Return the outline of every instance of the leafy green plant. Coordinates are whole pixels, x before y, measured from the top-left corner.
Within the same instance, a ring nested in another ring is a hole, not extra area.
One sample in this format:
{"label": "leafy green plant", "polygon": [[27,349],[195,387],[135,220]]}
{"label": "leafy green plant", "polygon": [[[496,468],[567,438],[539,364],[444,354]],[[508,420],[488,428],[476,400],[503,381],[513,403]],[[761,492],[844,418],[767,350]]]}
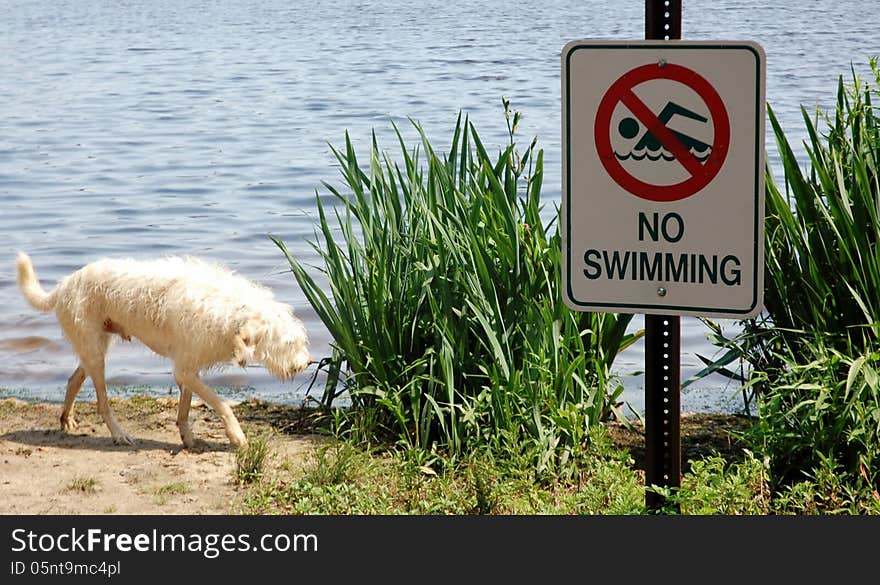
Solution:
{"label": "leafy green plant", "polygon": [[572,479],[575,488],[571,494],[562,497],[562,509],[577,514],[646,514],[644,479],[635,468],[633,459],[628,452],[615,447],[604,425],[597,425],[589,430],[589,440],[586,446],[577,452],[570,466],[578,472]]}
{"label": "leafy green plant", "polygon": [[459,116],[447,155],[438,154],[419,126],[420,143],[410,150],[396,126],[401,159],[398,163],[379,148],[374,134],[368,161],[362,165],[349,138],[343,151],[335,149],[347,191],[326,185],[337,203],[333,209],[318,196],[319,233],[313,246],[320,255],[329,290],[323,290],[303,264],[289,254],[281,240],[274,240],[287,257],[298,283],[333,338],[332,375],[321,401],[327,408],[341,391],[349,391],[352,407],[346,421],[371,425],[367,435],[385,435],[413,448],[439,444],[453,453],[490,443],[506,433],[540,445],[535,463],[540,466],[555,465],[585,437],[586,428],[614,415],[623,388],[609,373],[616,354],[640,336],[625,332],[631,316],[572,312],[560,301],[561,242],[555,219],[544,225],[541,215],[543,155],[534,141],[520,154],[514,139],[520,116],[504,102],[510,141],[495,158],[490,157],[472,124]]}
{"label": "leafy green plant", "polygon": [[856,481],[832,460],[823,457],[815,469],[805,474],[803,479],[785,487],[774,497],[773,512],[779,514],[816,515],[831,515],[880,514],[880,492]]}
{"label": "leafy green plant", "polygon": [[788,356],[788,366],[775,379],[771,389],[761,400],[757,425],[746,437],[754,447],[770,457],[772,472],[777,481],[799,481],[805,473],[822,465],[826,459],[834,462],[854,480],[862,476],[875,486],[880,485],[880,352],[853,358],[817,343],[811,346],[800,344],[797,356]]}
{"label": "leafy green plant", "polygon": [[771,494],[769,486],[767,462],[758,459],[751,452],[746,451],[743,461],[730,464],[722,457],[715,455],[692,461],[690,471],[684,475],[681,487],[677,489],[663,488],[652,488],[667,499],[666,511],[671,512],[676,509],[686,515],[757,515],[769,513],[771,503]]}

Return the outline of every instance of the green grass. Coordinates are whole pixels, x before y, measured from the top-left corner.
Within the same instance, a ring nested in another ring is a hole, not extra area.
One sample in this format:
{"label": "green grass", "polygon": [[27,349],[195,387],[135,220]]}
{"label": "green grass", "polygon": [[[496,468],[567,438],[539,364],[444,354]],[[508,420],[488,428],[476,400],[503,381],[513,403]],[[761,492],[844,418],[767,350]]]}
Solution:
{"label": "green grass", "polygon": [[65,491],[80,492],[84,494],[95,494],[97,491],[100,484],[99,480],[93,477],[75,476],[65,487]]}
{"label": "green grass", "polygon": [[447,514],[462,515],[485,514],[638,514],[644,512],[644,493],[639,474],[631,469],[628,455],[613,449],[597,427],[591,450],[579,453],[580,469],[574,477],[538,480],[526,460],[499,459],[488,450],[476,451],[460,458],[414,449],[385,452],[366,449],[347,442],[333,442],[319,449],[300,471],[264,482],[249,491],[239,512],[250,514]]}
{"label": "green grass", "polygon": [[259,481],[263,476],[268,458],[271,453],[269,442],[269,437],[265,435],[252,436],[248,443],[247,447],[236,449],[234,476],[240,484],[247,484]]}
{"label": "green grass", "polygon": [[327,184],[336,206],[316,197],[320,229],[313,244],[324,265],[317,268],[328,281],[326,292],[305,265],[289,254],[281,240],[274,241],[283,251],[302,290],[332,336],[334,349],[329,378],[321,403],[328,409],[341,389],[349,391],[353,408],[336,419],[351,436],[428,450],[436,446],[455,455],[486,446],[494,449],[525,445],[535,467],[546,470],[566,463],[592,426],[615,415],[623,387],[609,372],[618,353],[641,335],[625,333],[632,316],[573,312],[563,305],[560,292],[561,244],[555,220],[544,224],[541,215],[543,155],[534,141],[520,153],[514,138],[520,116],[504,104],[510,141],[492,158],[469,119],[459,117],[445,154],[440,153],[414,122],[422,140],[410,147],[400,135],[397,161],[377,145],[375,135],[366,160],[362,162],[347,135],[344,150],[333,150],[342,170],[344,189]]}
{"label": "green grass", "polygon": [[156,495],[163,496],[168,496],[181,495],[189,493],[193,490],[188,483],[183,481],[178,482],[174,482],[160,486],[155,491]]}
{"label": "green grass", "polygon": [[177,496],[187,494],[192,492],[192,488],[188,482],[182,481],[174,482],[157,487],[154,491],[155,500],[158,505],[164,505],[170,500]]}
{"label": "green grass", "polygon": [[[507,515],[511,514],[646,515],[644,478],[628,452],[613,445],[602,424],[590,430],[590,447],[578,451],[571,466],[577,473],[552,476],[536,473],[525,456],[518,458],[513,454],[502,457],[485,449],[458,456],[417,449],[376,450],[331,438],[296,469],[288,469],[248,486],[236,513],[249,514],[388,515]],[[863,484],[855,485],[829,461],[793,484],[774,487],[769,459],[744,450],[736,457],[706,456],[692,460],[678,490],[657,489],[669,499],[665,513],[692,515],[773,515],[777,514],[824,515],[880,514],[880,494]]]}

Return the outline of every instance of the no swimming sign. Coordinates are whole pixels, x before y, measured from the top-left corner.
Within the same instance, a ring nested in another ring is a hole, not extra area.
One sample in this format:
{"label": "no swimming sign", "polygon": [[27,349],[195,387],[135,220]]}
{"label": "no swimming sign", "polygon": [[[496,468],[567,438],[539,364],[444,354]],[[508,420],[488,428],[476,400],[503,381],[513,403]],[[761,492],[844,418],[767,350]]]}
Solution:
{"label": "no swimming sign", "polygon": [[753,42],[609,41],[573,41],[562,52],[563,242],[563,288],[566,303],[575,310],[732,317],[743,318],[756,315],[762,307],[763,272],[764,52]]}

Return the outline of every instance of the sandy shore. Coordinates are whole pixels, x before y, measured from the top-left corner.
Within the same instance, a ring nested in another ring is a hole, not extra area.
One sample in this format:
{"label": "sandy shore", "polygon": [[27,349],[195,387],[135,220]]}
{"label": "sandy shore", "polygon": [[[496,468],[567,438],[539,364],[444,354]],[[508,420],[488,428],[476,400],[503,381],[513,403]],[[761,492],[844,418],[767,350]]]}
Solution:
{"label": "sandy shore", "polygon": [[[59,422],[61,404],[31,403],[13,399],[0,399],[0,514],[232,514],[246,492],[235,480],[235,451],[227,442],[221,422],[209,408],[195,401],[190,416],[197,443],[193,450],[183,450],[175,424],[176,399],[136,399],[112,400],[111,404],[121,425],[138,440],[134,446],[115,446],[93,403],[77,403],[76,412],[80,427],[73,433],[62,432]],[[271,433],[272,466],[298,465],[319,439],[307,436]],[[272,417],[246,403],[234,408],[247,435],[254,436],[272,431]]]}

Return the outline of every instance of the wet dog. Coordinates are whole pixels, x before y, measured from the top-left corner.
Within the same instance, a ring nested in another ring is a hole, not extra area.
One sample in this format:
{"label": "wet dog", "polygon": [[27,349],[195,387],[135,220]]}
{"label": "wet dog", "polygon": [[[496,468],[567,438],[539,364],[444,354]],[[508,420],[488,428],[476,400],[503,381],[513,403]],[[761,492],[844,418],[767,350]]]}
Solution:
{"label": "wet dog", "polygon": [[78,427],[72,411],[75,399],[86,377],[91,378],[96,391],[98,411],[107,425],[115,443],[132,444],[134,439],[120,427],[109,407],[105,379],[105,359],[113,334],[125,339],[136,338],[155,352],[172,360],[174,378],[180,390],[177,424],[183,444],[192,448],[193,437],[188,420],[192,394],[196,394],[221,417],[229,442],[238,447],[246,447],[247,440],[230,406],[220,399],[198,376],[204,370],[227,363],[236,363],[243,366],[252,361],[259,363],[279,379],[288,379],[305,369],[311,360],[305,327],[290,307],[275,300],[271,290],[256,284],[222,266],[190,257],[172,257],[143,261],[128,259],[102,259],[87,265],[60,280],[55,289],[47,293],[40,285],[29,257],[21,252],[17,260],[18,283],[25,298],[35,309],[45,312],[53,311],[79,359],[79,364],[69,379],[61,419],[61,426],[70,432]]}

